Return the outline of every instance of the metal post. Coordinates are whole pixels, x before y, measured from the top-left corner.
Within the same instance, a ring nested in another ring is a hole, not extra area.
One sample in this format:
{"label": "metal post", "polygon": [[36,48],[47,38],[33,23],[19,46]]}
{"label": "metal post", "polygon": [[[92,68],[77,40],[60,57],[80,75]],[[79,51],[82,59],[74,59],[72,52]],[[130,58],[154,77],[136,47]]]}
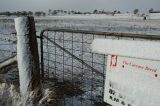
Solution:
{"label": "metal post", "polygon": [[43,35],[44,31],[42,31],[40,35],[40,42],[41,54],[41,77],[44,78],[44,67],[43,54]]}

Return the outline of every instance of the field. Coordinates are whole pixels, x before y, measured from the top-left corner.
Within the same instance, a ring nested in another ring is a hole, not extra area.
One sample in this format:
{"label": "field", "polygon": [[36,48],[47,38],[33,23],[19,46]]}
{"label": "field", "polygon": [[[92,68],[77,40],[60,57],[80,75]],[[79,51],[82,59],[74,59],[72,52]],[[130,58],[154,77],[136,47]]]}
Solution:
{"label": "field", "polygon": [[[151,19],[145,20],[144,21],[142,17],[128,17],[114,16],[116,17],[101,15],[93,15],[89,16],[53,16],[39,17],[35,17],[37,36],[39,36],[41,31],[46,28],[50,28],[54,27],[59,28],[66,28],[78,30],[84,30],[93,31],[108,32],[129,33],[151,35],[157,35],[157,37],[160,33],[160,19]],[[70,106],[70,102],[74,106],[89,106],[92,104],[96,105],[97,101],[99,103],[98,98],[102,98],[96,95],[102,95],[103,91],[103,88],[101,84],[103,84],[103,78],[98,76],[97,76],[91,72],[85,71],[87,72],[82,74],[80,70],[76,69],[74,71],[75,77],[79,75],[81,77],[76,79],[74,79],[76,83],[84,77],[81,76],[85,76],[84,83],[81,85],[84,86],[82,92],[81,90],[75,91],[78,93],[72,95],[72,98],[70,97],[71,95],[66,95],[65,99],[66,105],[64,106]],[[2,61],[11,56],[15,54],[16,54],[16,37],[15,33],[14,20],[12,20],[16,17],[0,17],[0,60]],[[72,40],[71,37],[68,33],[64,35],[69,37],[64,38],[64,37],[63,33],[59,33],[58,32],[56,36],[53,32],[49,32],[48,35],[53,39],[57,36],[57,41],[59,45],[64,46],[63,41],[64,39],[67,40],[69,39],[76,42],[78,41],[82,42],[81,39],[82,35],[80,34],[75,34],[75,36]],[[11,82],[19,75],[15,74],[15,70],[12,71],[5,75],[1,75],[0,79],[2,82],[5,81],[9,81]],[[44,51],[53,53],[56,49],[50,49],[55,47],[49,43],[44,46]],[[66,61],[68,60],[69,65],[72,61],[76,66],[83,67],[80,63],[75,61],[74,63],[72,59],[67,58]],[[69,51],[71,52],[78,57],[82,59],[85,58],[79,52],[75,51]],[[106,60],[101,60],[101,56],[95,56],[95,61],[101,63]],[[48,59],[52,59],[53,62],[55,58],[51,55],[46,54],[44,57]],[[70,76],[67,76],[66,72],[70,73],[68,72],[70,71],[62,69],[65,73],[65,78],[68,80]],[[87,89],[91,89],[93,88],[88,88],[89,86],[87,85],[91,85],[91,87],[93,87],[92,83],[97,83],[92,91]],[[88,40],[90,44],[91,43],[93,39],[89,37],[85,37],[86,42]],[[90,60],[90,54],[84,53],[84,55],[86,55],[85,59]],[[62,88],[63,90],[68,87],[73,86],[67,83],[67,87],[65,83],[63,87]],[[91,46],[88,46],[84,47],[85,50],[91,52],[90,47]],[[75,44],[74,48],[81,49],[82,45],[77,45]],[[57,55],[57,61],[65,60],[65,58],[59,57],[59,59]],[[52,64],[52,62],[50,62],[46,60],[44,65]],[[54,76],[54,68],[49,70],[53,70],[53,72],[50,71],[49,74]],[[98,70],[103,70],[104,67],[100,67],[96,66]],[[58,79],[60,75],[61,76],[62,76],[60,72],[56,73]],[[59,50],[57,50],[58,55],[59,54],[63,54],[63,52]],[[70,48],[71,45],[66,42],[67,47],[65,48]],[[60,64],[57,70],[59,70],[62,68]],[[70,70],[71,70],[72,67],[66,68]],[[95,82],[91,82],[93,81],[90,79],[94,79]],[[87,63],[92,65],[94,65],[89,62]],[[76,90],[79,89],[76,85]],[[84,93],[83,90],[88,92]],[[80,102],[84,99],[86,99],[82,102]],[[49,47],[49,46],[53,46],[54,47]],[[87,70],[87,68],[85,69],[83,70]],[[61,81],[57,83],[61,83]],[[102,104],[98,104],[100,105],[102,106]],[[55,68],[54,63],[53,65]],[[66,91],[69,92],[69,90]],[[69,89],[72,90],[74,89]],[[91,102],[94,101],[93,103]]]}

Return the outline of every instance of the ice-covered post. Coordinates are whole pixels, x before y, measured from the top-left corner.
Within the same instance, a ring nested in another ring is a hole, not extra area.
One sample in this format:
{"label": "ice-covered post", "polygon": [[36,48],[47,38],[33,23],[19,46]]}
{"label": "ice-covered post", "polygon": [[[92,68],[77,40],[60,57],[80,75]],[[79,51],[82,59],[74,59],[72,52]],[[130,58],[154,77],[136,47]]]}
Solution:
{"label": "ice-covered post", "polygon": [[24,95],[28,93],[29,92],[34,90],[40,86],[40,71],[39,62],[38,47],[36,38],[36,34],[35,27],[34,18],[32,17],[20,17],[15,19],[15,26],[17,34],[17,59],[19,72],[20,88],[21,94]]}

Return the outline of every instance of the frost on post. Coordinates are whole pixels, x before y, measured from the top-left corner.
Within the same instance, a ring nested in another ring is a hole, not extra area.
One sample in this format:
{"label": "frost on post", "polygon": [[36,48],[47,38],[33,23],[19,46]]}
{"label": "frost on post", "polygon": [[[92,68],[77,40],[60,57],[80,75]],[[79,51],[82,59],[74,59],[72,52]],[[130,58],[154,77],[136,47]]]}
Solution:
{"label": "frost on post", "polygon": [[36,37],[36,33],[35,29],[34,18],[32,17],[20,17],[15,19],[15,26],[17,33],[17,57],[19,73],[20,86],[20,90],[22,94],[23,95],[27,94],[26,93],[31,91],[34,90],[39,87],[40,83],[40,71],[39,64],[38,47]]}

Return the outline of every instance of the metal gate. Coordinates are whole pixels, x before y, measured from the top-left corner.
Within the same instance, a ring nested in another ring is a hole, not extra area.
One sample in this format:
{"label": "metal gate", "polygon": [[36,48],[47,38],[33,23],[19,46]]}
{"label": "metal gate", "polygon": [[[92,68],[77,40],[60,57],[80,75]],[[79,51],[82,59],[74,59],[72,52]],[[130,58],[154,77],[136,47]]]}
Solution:
{"label": "metal gate", "polygon": [[58,88],[60,93],[57,93],[60,95],[59,102],[60,100],[62,106],[105,106],[109,105],[103,102],[104,83],[106,64],[106,55],[99,54],[93,53],[91,51],[91,45],[92,41],[96,38],[109,39],[125,39],[136,40],[134,39],[143,40],[160,40],[159,36],[146,35],[130,34],[120,33],[98,32],[79,30],[66,29],[58,28],[53,28],[51,29],[46,29],[41,32],[40,40],[41,56],[41,73],[45,83],[47,83],[46,86],[50,85]]}

